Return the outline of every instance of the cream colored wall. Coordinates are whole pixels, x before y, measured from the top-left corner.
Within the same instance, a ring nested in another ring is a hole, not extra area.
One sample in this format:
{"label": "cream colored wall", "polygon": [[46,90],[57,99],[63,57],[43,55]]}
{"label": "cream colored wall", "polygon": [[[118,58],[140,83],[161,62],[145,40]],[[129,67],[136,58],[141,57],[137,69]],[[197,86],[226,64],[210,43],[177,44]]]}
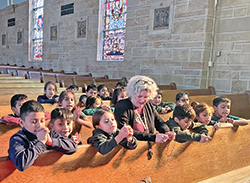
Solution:
{"label": "cream colored wall", "polygon": [[[250,2],[246,0],[236,1],[229,0],[225,1],[219,0],[218,9],[216,15],[215,36],[214,47],[212,41],[214,6],[214,0],[174,0],[170,1],[156,0],[128,0],[125,57],[124,61],[97,61],[98,18],[99,8],[99,0],[74,0],[75,6],[75,14],[60,17],[60,7],[70,2],[65,0],[57,0],[53,1],[45,0],[44,21],[44,47],[43,62],[28,61],[28,2],[26,2],[16,5],[15,11],[10,7],[0,10],[0,18],[1,22],[5,22],[10,18],[16,17],[16,26],[9,29],[5,23],[0,26],[0,32],[6,31],[8,35],[8,47],[0,47],[0,63],[6,63],[29,66],[42,67],[45,69],[64,70],[68,72],[76,71],[80,74],[91,72],[95,76],[102,76],[107,73],[110,78],[120,78],[124,76],[129,78],[137,74],[147,75],[155,79],[158,84],[169,84],[169,82],[175,82],[178,88],[204,88],[209,85],[213,85],[219,93],[235,93],[242,92],[249,88],[250,68],[248,65],[250,39],[249,32],[249,7]],[[154,9],[168,6],[171,6],[170,29],[153,30],[153,17]],[[87,20],[87,38],[76,38],[76,29],[77,21]],[[50,27],[54,25],[58,25],[58,41],[50,41]],[[24,42],[22,46],[16,44],[16,33],[21,27],[24,31]],[[215,51],[221,51],[221,57],[212,56],[213,65],[209,70],[208,65],[210,54]]]}
{"label": "cream colored wall", "polygon": [[216,43],[214,49],[216,51],[221,51],[221,57],[214,57],[214,67],[211,68],[212,74],[211,80],[211,84],[220,92],[233,93],[242,93],[246,90],[250,89],[249,83],[250,75],[250,65],[249,67],[250,59],[250,4],[250,0],[242,0],[238,1],[232,0],[225,1],[220,1],[219,6],[217,18],[216,31],[216,37],[215,41]]}

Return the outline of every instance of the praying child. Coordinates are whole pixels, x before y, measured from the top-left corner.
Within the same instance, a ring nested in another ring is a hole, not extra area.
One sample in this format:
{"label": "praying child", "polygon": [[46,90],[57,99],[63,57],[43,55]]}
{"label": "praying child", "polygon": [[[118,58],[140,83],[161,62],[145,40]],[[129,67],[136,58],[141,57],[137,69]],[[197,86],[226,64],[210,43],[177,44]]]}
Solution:
{"label": "praying child", "polygon": [[108,153],[114,149],[119,144],[125,148],[131,150],[135,149],[137,146],[137,140],[133,135],[133,130],[130,126],[126,125],[124,125],[119,131],[117,128],[117,123],[114,117],[114,115],[110,110],[102,109],[98,109],[93,115],[92,121],[95,129],[92,133],[94,133],[92,137],[88,138],[87,142],[88,144],[92,144],[97,150],[99,152],[104,155]]}
{"label": "praying child", "polygon": [[243,126],[248,124],[248,121],[242,118],[237,117],[232,115],[230,115],[231,104],[231,100],[225,97],[221,96],[217,97],[213,100],[213,102],[214,113],[210,122],[209,125],[213,125],[218,123],[220,124],[224,123],[229,123],[233,125]]}
{"label": "praying child", "polygon": [[77,150],[77,145],[71,140],[62,136],[58,133],[49,130],[45,125],[45,114],[43,106],[39,103],[33,100],[25,102],[22,106],[20,110],[20,125],[23,129],[19,131],[10,138],[9,145],[8,153],[11,160],[15,166],[19,171],[23,171],[30,167],[38,157],[41,154],[48,149],[53,149],[64,153],[65,154],[74,154]]}
{"label": "praying child", "polygon": [[64,137],[68,138],[72,140],[77,144],[79,144],[81,140],[81,136],[76,131],[75,135],[72,135],[71,133],[73,129],[73,113],[67,108],[55,108],[51,113],[51,115],[50,128]]}
{"label": "praying child", "polygon": [[151,100],[150,101],[153,105],[158,113],[163,114],[173,111],[176,105],[174,102],[162,102],[163,93],[162,92],[159,88],[157,91],[157,95]]}
{"label": "praying child", "polygon": [[[176,106],[173,113],[173,118],[171,118],[166,122],[170,129],[170,130],[175,132],[176,134],[175,141],[182,143],[184,142],[191,141],[196,141],[202,143],[203,143],[211,139],[211,137],[209,136],[207,136],[208,131],[205,125],[203,128],[198,128],[200,129],[194,132],[191,131],[195,131],[190,128],[192,121],[195,117],[195,113],[192,107],[188,104],[180,104]],[[195,127],[194,125],[193,129]]]}

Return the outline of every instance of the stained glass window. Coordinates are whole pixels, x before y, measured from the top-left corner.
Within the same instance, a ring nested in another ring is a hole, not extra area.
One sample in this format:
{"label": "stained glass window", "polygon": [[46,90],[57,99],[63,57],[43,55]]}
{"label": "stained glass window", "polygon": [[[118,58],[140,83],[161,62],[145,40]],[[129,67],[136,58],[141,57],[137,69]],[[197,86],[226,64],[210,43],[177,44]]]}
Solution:
{"label": "stained glass window", "polygon": [[126,18],[127,0],[103,0],[104,5],[103,18],[104,16],[103,27],[103,39],[102,60],[123,60],[124,58],[125,37],[126,27]]}
{"label": "stained glass window", "polygon": [[42,60],[43,48],[43,8],[44,0],[33,0],[33,5],[32,9],[33,9],[32,13],[33,17],[33,60]]}

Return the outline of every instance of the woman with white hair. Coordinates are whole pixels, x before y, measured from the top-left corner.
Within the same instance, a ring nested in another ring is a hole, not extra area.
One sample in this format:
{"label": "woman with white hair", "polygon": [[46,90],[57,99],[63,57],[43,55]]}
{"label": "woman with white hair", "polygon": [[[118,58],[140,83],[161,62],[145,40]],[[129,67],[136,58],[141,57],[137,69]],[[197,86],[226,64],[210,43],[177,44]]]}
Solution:
{"label": "woman with white hair", "polygon": [[[129,98],[120,101],[116,104],[114,114],[119,128],[122,128],[123,125],[126,124],[130,125],[134,131],[134,135],[138,140],[145,141],[149,141],[161,143],[165,142],[168,140],[173,140],[175,137],[175,133],[170,131],[168,127],[157,112],[149,100],[154,98],[157,94],[156,89],[157,91],[157,86],[153,79],[146,76],[137,75],[131,78],[128,83],[126,90],[126,92]],[[154,134],[155,127],[159,134]]]}

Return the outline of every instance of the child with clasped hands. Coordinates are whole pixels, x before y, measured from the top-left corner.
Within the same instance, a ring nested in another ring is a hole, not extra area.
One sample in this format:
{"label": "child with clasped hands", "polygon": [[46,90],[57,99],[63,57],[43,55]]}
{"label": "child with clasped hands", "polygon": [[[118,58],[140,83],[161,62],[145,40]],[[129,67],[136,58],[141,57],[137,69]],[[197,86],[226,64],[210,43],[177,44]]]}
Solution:
{"label": "child with clasped hands", "polygon": [[119,144],[125,148],[131,150],[135,149],[137,146],[137,140],[133,135],[133,129],[128,125],[124,125],[119,131],[117,128],[117,124],[113,114],[110,110],[102,109],[98,109],[93,115],[92,121],[95,129],[92,133],[93,133],[93,136],[87,139],[88,144],[92,144],[97,150],[99,152],[104,155],[112,151]]}
{"label": "child with clasped hands", "polygon": [[67,108],[55,108],[51,113],[51,115],[50,128],[64,137],[68,138],[74,141],[76,144],[81,145],[81,137],[79,133],[77,132],[74,134],[72,134],[73,128],[73,123],[74,114]]}
{"label": "child with clasped hands", "polygon": [[11,160],[15,166],[19,171],[23,171],[32,165],[39,155],[48,149],[53,149],[64,153],[65,154],[74,154],[77,150],[77,145],[71,140],[62,136],[58,133],[49,130],[45,125],[45,118],[44,109],[42,105],[34,100],[30,100],[23,104],[20,110],[20,118],[21,116],[20,125],[23,129],[19,131],[10,138],[9,147],[8,153]]}
{"label": "child with clasped hands", "polygon": [[[248,125],[248,120],[246,120],[242,118],[236,116],[230,115],[231,104],[231,100],[228,98],[221,96],[214,98],[213,103],[214,113],[212,117],[211,122],[207,125],[218,125],[218,128],[233,127],[233,125],[239,126],[243,126]],[[215,129],[217,129],[216,127]]]}
{"label": "child with clasped hands", "polygon": [[176,106],[173,114],[173,118],[171,118],[166,122],[169,127],[172,131],[176,133],[176,136],[175,141],[181,143],[189,141],[196,141],[202,143],[207,142],[207,141],[212,139],[211,137],[207,135],[208,131],[206,127],[206,126],[201,127],[193,132],[196,125],[194,123],[192,128],[191,126],[192,124],[192,121],[195,117],[195,112],[191,106],[187,104],[180,104]]}

